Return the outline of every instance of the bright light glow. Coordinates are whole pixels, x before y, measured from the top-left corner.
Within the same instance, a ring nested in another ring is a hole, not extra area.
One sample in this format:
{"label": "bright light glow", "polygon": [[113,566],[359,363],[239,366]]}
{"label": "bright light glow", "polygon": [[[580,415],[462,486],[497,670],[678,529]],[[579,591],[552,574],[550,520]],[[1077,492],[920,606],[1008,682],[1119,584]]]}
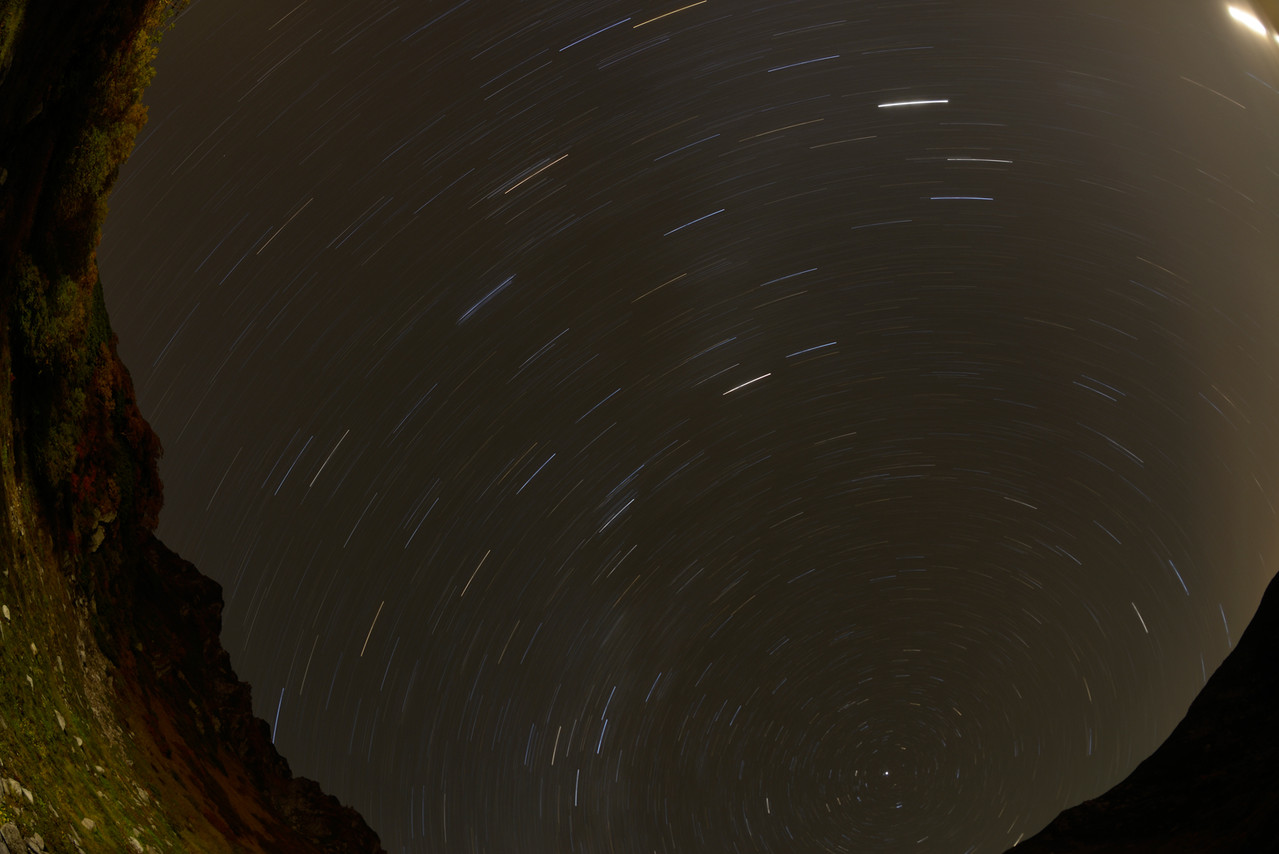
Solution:
{"label": "bright light glow", "polygon": [[1231,17],[1251,30],[1259,35],[1264,36],[1268,33],[1264,24],[1254,15],[1235,6],[1229,6],[1228,11]]}

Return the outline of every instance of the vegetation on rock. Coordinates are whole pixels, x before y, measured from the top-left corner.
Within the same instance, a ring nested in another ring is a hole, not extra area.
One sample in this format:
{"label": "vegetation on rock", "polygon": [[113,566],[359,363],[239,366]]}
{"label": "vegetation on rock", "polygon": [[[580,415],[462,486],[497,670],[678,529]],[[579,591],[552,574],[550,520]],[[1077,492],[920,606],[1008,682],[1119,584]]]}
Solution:
{"label": "vegetation on rock", "polygon": [[238,681],[220,641],[221,589],[154,539],[161,499],[158,440],[139,412],[129,374],[117,355],[94,256],[111,187],[147,116],[139,98],[151,78],[158,39],[183,0],[0,0],[0,831],[43,836],[55,851],[300,852],[381,851],[377,838],[354,812],[292,774],[271,745],[266,724],[253,716],[248,686]]}

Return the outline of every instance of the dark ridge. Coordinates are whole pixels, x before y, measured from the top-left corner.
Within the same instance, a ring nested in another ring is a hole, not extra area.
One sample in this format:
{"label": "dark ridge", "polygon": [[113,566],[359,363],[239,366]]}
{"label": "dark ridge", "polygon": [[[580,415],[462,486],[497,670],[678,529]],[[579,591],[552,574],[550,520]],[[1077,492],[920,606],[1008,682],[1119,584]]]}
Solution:
{"label": "dark ridge", "polygon": [[1122,852],[1194,852],[1200,854],[1279,851],[1279,737],[1275,710],[1279,705],[1279,576],[1270,582],[1255,616],[1234,649],[1208,681],[1170,737],[1127,778],[1102,795],[1063,812],[1040,833],[1015,848],[1016,854],[1106,854]]}

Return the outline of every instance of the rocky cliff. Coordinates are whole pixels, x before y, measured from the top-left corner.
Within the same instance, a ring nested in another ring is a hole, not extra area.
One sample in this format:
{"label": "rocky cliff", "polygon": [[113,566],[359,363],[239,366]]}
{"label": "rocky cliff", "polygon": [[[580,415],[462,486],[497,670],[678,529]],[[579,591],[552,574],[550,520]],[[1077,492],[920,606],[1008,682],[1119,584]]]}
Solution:
{"label": "rocky cliff", "polygon": [[153,537],[162,498],[156,463],[161,445],[137,409],[129,374],[116,353],[94,255],[110,188],[146,117],[140,102],[160,36],[176,8],[170,0],[0,0],[0,502],[0,851],[377,852],[382,846],[360,816],[304,779],[295,778],[272,746],[268,725],[252,715],[249,687],[236,678],[220,639],[222,598],[220,588]]}
{"label": "rocky cliff", "polygon": [[1101,796],[1065,811],[1039,834],[1015,848],[1018,854],[1113,854],[1132,852],[1216,854],[1279,851],[1279,721],[1274,710],[1279,707],[1279,580],[1272,580],[1252,621],[1235,648],[1209,680],[1169,738],[1127,778]]}

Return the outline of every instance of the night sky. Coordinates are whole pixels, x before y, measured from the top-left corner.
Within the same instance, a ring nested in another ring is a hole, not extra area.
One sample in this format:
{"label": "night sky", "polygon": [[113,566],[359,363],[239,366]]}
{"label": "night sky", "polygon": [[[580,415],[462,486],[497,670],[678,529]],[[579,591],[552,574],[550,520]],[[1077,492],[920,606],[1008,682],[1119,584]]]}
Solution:
{"label": "night sky", "polygon": [[364,812],[390,852],[998,852],[1122,777],[1166,736],[1245,626],[1277,564],[1279,484],[1279,43],[1233,19],[1224,3],[1156,0],[708,0],[343,2],[328,0],[195,0],[162,44],[148,126],[114,193],[100,257],[107,302],[144,409],[166,447],[161,538],[226,588],[224,641],[291,766]]}

